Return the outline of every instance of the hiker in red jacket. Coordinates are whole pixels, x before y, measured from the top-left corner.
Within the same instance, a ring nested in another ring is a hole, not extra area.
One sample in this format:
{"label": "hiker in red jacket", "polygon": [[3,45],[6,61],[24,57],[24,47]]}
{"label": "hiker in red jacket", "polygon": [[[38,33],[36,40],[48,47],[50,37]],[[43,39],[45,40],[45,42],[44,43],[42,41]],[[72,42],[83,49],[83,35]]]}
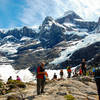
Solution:
{"label": "hiker in red jacket", "polygon": [[39,94],[44,93],[44,89],[45,81],[44,77],[45,73],[44,67],[44,63],[43,61],[39,67],[38,65],[37,72],[37,95],[41,95]]}
{"label": "hiker in red jacket", "polygon": [[67,69],[68,74],[68,78],[70,78],[71,77],[71,73],[72,71],[70,66],[68,66]]}

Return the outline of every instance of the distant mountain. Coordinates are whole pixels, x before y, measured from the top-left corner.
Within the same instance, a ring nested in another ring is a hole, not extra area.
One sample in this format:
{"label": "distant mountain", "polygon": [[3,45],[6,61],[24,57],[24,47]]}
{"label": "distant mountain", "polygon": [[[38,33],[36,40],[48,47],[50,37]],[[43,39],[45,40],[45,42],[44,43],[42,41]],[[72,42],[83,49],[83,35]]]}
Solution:
{"label": "distant mountain", "polygon": [[66,23],[74,23],[76,18],[78,20],[84,20],[82,18],[73,11],[68,11],[64,13],[64,17],[63,15],[62,17],[57,19],[56,21],[61,24]]}

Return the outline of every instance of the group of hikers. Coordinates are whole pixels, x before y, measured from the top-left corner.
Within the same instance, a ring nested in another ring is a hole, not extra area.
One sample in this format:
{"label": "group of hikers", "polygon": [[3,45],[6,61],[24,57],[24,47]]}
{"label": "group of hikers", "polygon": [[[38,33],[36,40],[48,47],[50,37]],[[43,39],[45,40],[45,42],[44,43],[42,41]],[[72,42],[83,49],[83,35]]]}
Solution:
{"label": "group of hikers", "polygon": [[[44,68],[45,64],[46,63],[42,62],[41,62],[39,67],[38,65],[37,72],[37,95],[41,95],[39,94],[44,93],[45,80],[47,79],[48,75],[48,74],[45,70]],[[86,63],[85,59],[82,59],[82,63],[80,65],[80,70],[78,74],[75,70],[75,76],[77,74],[82,75],[86,75]],[[72,69],[71,71],[71,66],[68,66],[67,68],[67,72],[68,74],[67,78],[70,78],[71,77]],[[63,75],[64,75],[63,69],[61,69],[59,75],[60,73],[60,79],[63,79]],[[57,76],[56,73],[54,73],[53,80],[57,80]]]}
{"label": "group of hikers", "polygon": [[[39,95],[46,92],[44,92],[45,83],[48,78],[48,73],[46,72],[44,66],[45,68],[45,63],[43,62],[42,61],[38,67],[37,67],[36,71],[37,85],[37,95]],[[87,67],[86,60],[84,59],[82,59],[82,61],[80,65],[78,70],[75,68],[73,75],[74,76],[72,76],[72,71],[71,66],[67,66],[67,70],[68,76],[65,77],[70,78],[71,76],[74,77],[81,76],[86,76],[87,72]],[[92,71],[89,71],[90,75],[91,74],[91,72],[94,77],[97,87],[99,98],[99,100],[100,100],[100,65],[98,65],[98,67],[97,65],[95,69],[94,67]],[[63,69],[61,69],[59,73],[60,77],[59,81],[60,80],[63,79],[64,75]],[[54,75],[52,79],[53,80],[58,80],[58,78],[55,72]],[[16,78],[16,80],[21,81],[21,79],[18,75]],[[11,75],[8,79],[8,81],[11,80],[12,80],[12,79]]]}
{"label": "group of hikers", "polygon": [[[87,72],[86,69],[86,65],[87,67],[85,59],[82,59],[82,63],[81,61],[79,72],[77,72],[76,68],[75,71],[73,73],[73,77],[78,76],[80,76],[85,75],[85,77]],[[67,66],[67,71],[68,75],[67,78],[70,78],[72,73],[72,71],[71,66]],[[62,68],[60,71],[60,79],[63,79],[63,74],[64,76],[63,70]],[[55,72],[54,75],[53,79],[57,79],[57,76]],[[89,71],[89,74],[92,74],[92,71]]]}
{"label": "group of hikers", "polygon": [[[21,79],[18,75],[16,78],[17,81],[21,81]],[[11,75],[8,79],[8,83],[10,80],[13,80]]]}
{"label": "group of hikers", "polygon": [[[48,73],[46,72],[44,68],[45,64],[44,62],[41,62],[40,66],[38,66],[37,71],[37,95],[39,95],[43,93],[44,93],[44,89],[46,77],[48,77]],[[87,67],[86,60],[84,59],[82,59],[82,63],[81,61],[79,72],[76,71],[76,69],[73,76],[76,75],[85,75],[86,76],[87,71]],[[99,99],[100,100],[100,76],[96,76],[95,73],[94,76],[96,83],[98,91]],[[67,67],[67,71],[68,75],[67,78],[70,78],[71,76],[72,71],[70,66]],[[60,71],[60,79],[63,79],[63,75],[64,75],[62,68]],[[57,79],[57,76],[55,72],[53,78],[53,79]],[[91,73],[97,72],[96,71],[97,71],[95,68],[95,71],[93,70],[94,72]]]}

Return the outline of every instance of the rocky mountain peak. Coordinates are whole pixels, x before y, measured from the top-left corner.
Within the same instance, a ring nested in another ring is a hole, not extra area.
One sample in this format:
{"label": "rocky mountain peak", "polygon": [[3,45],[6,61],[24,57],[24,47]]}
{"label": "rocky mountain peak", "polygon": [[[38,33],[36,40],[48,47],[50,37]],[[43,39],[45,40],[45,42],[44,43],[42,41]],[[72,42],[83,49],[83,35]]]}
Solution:
{"label": "rocky mountain peak", "polygon": [[54,20],[51,16],[47,16],[44,20],[42,24],[42,26],[46,24],[50,24],[48,23],[51,22]]}
{"label": "rocky mountain peak", "polygon": [[67,11],[64,13],[64,17],[70,16],[74,16],[73,15],[78,17],[80,19],[82,18],[73,11],[69,10],[70,11]]}
{"label": "rocky mountain peak", "polygon": [[62,18],[57,19],[57,22],[61,24],[68,22],[69,24],[69,22],[72,23],[74,22],[74,19],[83,19],[73,11],[67,11],[63,14],[65,15],[61,17]]}

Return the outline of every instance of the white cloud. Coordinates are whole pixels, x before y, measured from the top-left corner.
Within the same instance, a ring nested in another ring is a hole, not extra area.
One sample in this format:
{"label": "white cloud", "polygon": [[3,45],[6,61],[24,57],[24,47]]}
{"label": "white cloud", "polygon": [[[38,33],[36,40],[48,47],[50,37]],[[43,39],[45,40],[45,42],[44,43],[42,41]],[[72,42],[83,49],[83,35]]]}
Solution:
{"label": "white cloud", "polygon": [[59,17],[64,14],[64,12],[68,10],[72,10],[76,12],[78,14],[83,18],[87,20],[96,20],[97,22],[99,15],[100,17],[100,8],[99,3],[100,5],[100,0],[90,0],[92,1],[88,0],[26,0],[27,5],[28,6],[23,8],[23,12],[20,19],[23,23],[29,25],[33,25],[40,24],[46,16],[53,16],[51,17],[55,18]]}

